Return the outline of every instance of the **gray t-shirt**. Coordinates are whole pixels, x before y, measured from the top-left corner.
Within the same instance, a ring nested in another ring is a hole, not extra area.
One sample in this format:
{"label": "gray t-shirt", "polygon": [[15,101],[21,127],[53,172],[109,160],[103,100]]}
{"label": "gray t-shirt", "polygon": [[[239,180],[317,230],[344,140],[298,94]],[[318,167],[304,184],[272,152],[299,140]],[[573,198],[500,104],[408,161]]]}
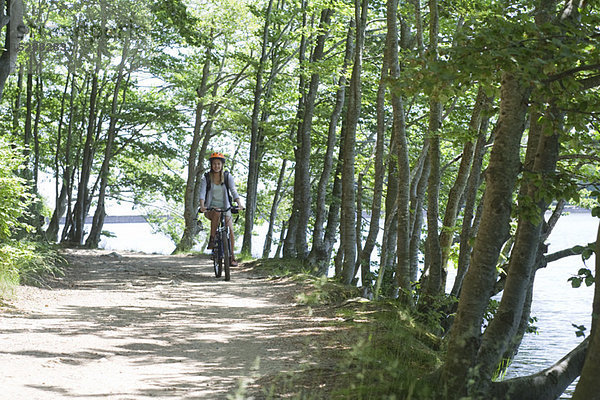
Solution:
{"label": "gray t-shirt", "polygon": [[216,184],[212,183],[211,186],[212,193],[212,197],[210,207],[219,208],[226,208],[226,203],[225,198],[226,192],[226,188],[224,184]]}

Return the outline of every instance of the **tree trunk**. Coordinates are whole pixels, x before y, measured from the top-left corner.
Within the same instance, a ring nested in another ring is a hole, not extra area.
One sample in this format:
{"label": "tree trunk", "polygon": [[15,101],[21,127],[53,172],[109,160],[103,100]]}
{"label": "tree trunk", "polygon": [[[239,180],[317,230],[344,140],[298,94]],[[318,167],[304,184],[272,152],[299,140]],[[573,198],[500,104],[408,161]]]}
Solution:
{"label": "tree trunk", "polygon": [[69,71],[65,80],[65,84],[62,97],[61,98],[61,109],[60,109],[57,133],[57,139],[54,160],[54,164],[55,172],[54,176],[55,180],[55,209],[45,233],[47,239],[56,242],[59,228],[59,221],[66,209],[67,188],[64,184],[60,185],[60,152],[62,145],[63,124],[65,111],[65,105],[70,81],[72,76]]}
{"label": "tree trunk", "polygon": [[[398,184],[397,195],[397,252],[396,285],[401,291],[403,301],[412,304],[410,273],[410,213],[409,209],[410,195],[410,173],[409,152],[406,134],[406,129],[403,99],[395,89],[391,94],[391,101],[393,112],[392,137],[396,147],[392,149],[397,161],[397,180]],[[398,5],[397,0],[388,0],[387,7],[387,28],[389,41],[398,36],[397,22],[395,17]],[[400,78],[400,69],[397,46],[385,46],[389,50],[390,80],[395,81]]]}
{"label": "tree trunk", "polygon": [[[442,112],[442,104],[433,97],[430,102],[428,134],[429,146],[428,156],[429,170],[427,206],[427,220],[428,232],[426,242],[425,264],[430,273],[422,284],[424,285],[420,306],[426,308],[433,298],[441,294],[443,290],[442,284],[445,271],[442,262],[442,251],[440,242],[438,221],[439,217],[439,195],[441,182],[440,155],[440,144],[439,131],[441,126]],[[430,42],[428,51],[432,62],[437,62],[439,27],[439,16],[437,0],[429,0],[430,17],[429,30],[429,38]]]}
{"label": "tree trunk", "polygon": [[[383,57],[381,75],[378,88],[376,102],[376,118],[377,122],[374,161],[374,182],[369,229],[365,243],[363,248],[360,252],[359,261],[362,274],[362,283],[363,287],[370,287],[372,282],[368,282],[371,265],[371,255],[375,246],[380,227],[381,208],[382,204],[384,176],[385,167],[384,162],[384,148],[386,124],[385,123],[385,95],[388,83],[390,50],[386,50]],[[386,38],[386,46],[397,46],[397,37]],[[394,13],[390,18],[396,18],[396,13]]]}
{"label": "tree trunk", "polygon": [[483,215],[471,258],[471,265],[466,275],[455,321],[450,331],[446,361],[443,367],[442,383],[450,395],[459,397],[466,394],[467,382],[469,378],[469,372],[474,365],[479,343],[483,318],[489,302],[489,297],[497,276],[496,265],[500,251],[509,234],[509,225],[512,206],[512,194],[520,166],[519,153],[521,139],[523,132],[529,92],[527,85],[506,71],[502,76],[501,85],[501,100],[497,132],[488,167],[486,192],[483,199]]}
{"label": "tree trunk", "polygon": [[592,321],[592,325],[590,337],[590,343],[581,374],[581,376],[572,399],[575,400],[596,400],[600,399],[600,393],[597,380],[600,375],[600,334],[599,332],[600,304],[600,226],[599,224],[595,247],[595,290],[593,304]]}
{"label": "tree trunk", "polygon": [[445,210],[442,228],[440,235],[440,246],[442,250],[442,266],[445,270],[447,267],[450,250],[453,241],[455,226],[459,211],[460,200],[464,195],[467,184],[472,161],[474,156],[475,144],[479,135],[479,129],[481,125],[481,116],[488,100],[482,87],[480,85],[471,116],[469,126],[469,139],[463,147],[462,155],[460,165],[454,183],[449,192]]}
{"label": "tree trunk", "polygon": [[356,202],[355,185],[355,149],[357,126],[360,114],[361,104],[361,79],[362,63],[368,4],[368,0],[355,0],[355,18],[357,22],[356,37],[356,49],[353,68],[349,88],[349,98],[347,116],[344,122],[346,126],[344,144],[342,175],[342,220],[344,239],[341,244],[344,252],[344,258],[342,274],[342,282],[349,284],[353,278],[356,260],[356,234],[355,230],[356,222],[355,206]]}
{"label": "tree trunk", "polygon": [[[417,180],[413,180],[414,186],[414,190],[411,183],[411,193],[415,193],[413,197],[411,194],[411,224],[409,250],[410,252],[410,265],[409,276],[411,282],[416,282],[418,278],[419,257],[423,222],[425,196],[428,184],[430,172],[430,164],[426,163],[421,170]],[[428,154],[428,145],[424,145],[424,154]]]}
{"label": "tree trunk", "polygon": [[246,206],[244,232],[241,252],[244,254],[251,254],[252,248],[252,237],[257,201],[257,185],[259,172],[260,148],[259,150],[260,138],[260,127],[259,120],[262,96],[263,96],[263,79],[264,69],[266,62],[269,37],[269,27],[273,0],[269,0],[264,16],[265,23],[264,24],[261,48],[261,55],[256,74],[256,81],[254,91],[254,100],[251,118],[251,127],[249,157],[246,200]]}
{"label": "tree trunk", "polygon": [[204,99],[207,94],[208,79],[210,74],[211,60],[211,48],[207,45],[205,53],[205,58],[200,86],[197,90],[198,101],[196,106],[195,115],[195,121],[192,141],[188,155],[186,188],[184,198],[184,221],[185,225],[183,235],[173,252],[180,252],[189,251],[192,247],[194,243],[194,238],[198,232],[197,219],[198,215],[198,211],[194,203],[194,198],[197,179],[197,158],[198,158],[202,129],[202,116],[204,109]]}
{"label": "tree trunk", "polygon": [[486,134],[489,121],[489,117],[482,121],[478,129],[478,135],[477,142],[475,146],[474,155],[468,180],[467,179],[466,195],[460,239],[459,256],[457,274],[450,293],[456,297],[459,297],[465,275],[469,268],[471,251],[472,249],[471,240],[475,235],[476,231],[475,220],[475,216],[477,204],[477,198],[478,190],[481,184],[481,178],[483,159],[486,152]]}
{"label": "tree trunk", "polygon": [[106,39],[105,34],[106,21],[105,16],[105,3],[101,0],[100,5],[101,25],[100,36],[96,51],[95,60],[95,69],[92,74],[92,86],[89,101],[88,123],[85,143],[83,150],[83,160],[81,166],[78,188],[77,198],[73,212],[73,225],[68,235],[68,241],[74,244],[80,245],[83,241],[84,235],[84,226],[87,213],[89,206],[89,190],[88,186],[93,162],[94,152],[94,141],[97,125],[96,121],[97,113],[97,105],[99,94],[99,76],[102,65],[102,59]]}
{"label": "tree trunk", "polygon": [[[396,256],[395,251],[397,243],[397,230],[398,226],[397,215],[397,192],[398,188],[397,169],[397,164],[389,156],[387,179],[387,188],[385,202],[385,209],[384,228],[380,261],[380,266],[374,291],[374,297],[377,298],[381,292],[381,288],[384,283],[384,278],[387,271],[393,272],[395,265],[394,261]],[[395,146],[394,139],[392,136],[390,146],[390,156]]]}
{"label": "tree trunk", "polygon": [[[121,61],[117,69],[117,77],[114,89],[111,108],[111,113],[103,162],[100,171],[100,184],[96,212],[94,213],[92,225],[86,243],[86,247],[91,248],[97,248],[100,241],[105,215],[106,217],[105,206],[105,199],[110,170],[110,163],[113,156],[113,147],[117,132],[116,124],[119,119],[118,112],[119,95],[124,76],[124,68],[128,55],[130,40],[128,36],[123,45]],[[132,33],[128,32],[129,36]]]}
{"label": "tree trunk", "polygon": [[[307,256],[308,250],[306,236],[311,206],[310,164],[311,144],[312,125],[316,100],[320,81],[320,74],[316,72],[311,75],[308,87],[308,91],[303,103],[300,125],[297,134],[297,144],[298,152],[295,165],[297,173],[295,178],[298,182],[298,192],[294,194],[294,199],[298,198],[297,206],[298,218],[295,239],[296,255],[303,259]],[[325,42],[328,35],[330,20],[334,10],[327,8],[321,12],[319,27],[319,34],[316,40],[316,44],[313,50],[312,55],[311,63],[315,64],[320,62],[323,58]]]}
{"label": "tree trunk", "polygon": [[5,41],[4,49],[0,57],[0,100],[1,100],[5,84],[9,74],[13,73],[16,67],[18,50],[20,43],[28,30],[23,21],[24,15],[24,5],[23,0],[7,0],[8,4],[3,0],[0,3],[0,30],[6,26]]}
{"label": "tree trunk", "polygon": [[545,198],[540,192],[544,193],[548,188],[539,186],[539,182],[551,182],[554,178],[559,149],[560,114],[555,107],[550,106],[546,113],[543,126],[537,122],[540,115],[533,110],[524,167],[524,173],[519,199],[520,213],[514,245],[507,268],[507,276],[500,306],[494,318],[486,329],[478,355],[478,362],[481,366],[480,371],[484,379],[490,378],[515,335],[519,326],[529,287],[533,282],[540,243],[545,212],[550,200],[535,200]]}
{"label": "tree trunk", "polygon": [[327,188],[330,182],[333,165],[333,157],[337,141],[337,130],[339,119],[342,113],[345,100],[346,88],[346,75],[347,68],[352,59],[354,50],[354,42],[352,37],[352,33],[354,26],[354,21],[352,20],[349,27],[346,42],[346,47],[344,61],[340,75],[338,89],[336,92],[336,101],[329,121],[327,147],[324,159],[323,169],[319,181],[317,188],[317,192],[316,209],[312,240],[312,248],[308,258],[308,263],[319,271],[326,271],[328,266],[323,263],[330,258],[325,249],[324,229],[325,217],[327,212],[326,207],[326,200]]}
{"label": "tree trunk", "polygon": [[272,245],[272,240],[275,222],[277,215],[277,209],[281,200],[282,196],[282,189],[288,160],[284,159],[282,162],[282,164],[275,192],[273,197],[273,201],[269,218],[268,230],[266,235],[264,244],[263,249],[262,258],[267,258],[269,257]]}
{"label": "tree trunk", "polygon": [[[305,237],[305,231],[300,232],[302,207],[310,207],[310,199],[307,205],[302,190],[306,184],[305,179],[311,179],[307,173],[309,166],[301,164],[309,164],[310,153],[306,161],[303,152],[306,143],[310,144],[310,137],[307,143],[301,132],[306,99],[307,99],[306,74],[305,67],[308,42],[305,32],[307,28],[307,17],[305,12],[302,16],[302,33],[300,42],[298,59],[299,69],[298,92],[298,104],[296,114],[296,119],[300,123],[297,125],[292,125],[292,132],[291,137],[295,137],[296,143],[294,150],[295,160],[292,211],[289,223],[288,230],[284,244],[283,253],[285,258],[303,258],[304,252],[298,253],[298,235]],[[302,8],[306,8],[307,4],[307,0],[302,0],[301,3]]]}

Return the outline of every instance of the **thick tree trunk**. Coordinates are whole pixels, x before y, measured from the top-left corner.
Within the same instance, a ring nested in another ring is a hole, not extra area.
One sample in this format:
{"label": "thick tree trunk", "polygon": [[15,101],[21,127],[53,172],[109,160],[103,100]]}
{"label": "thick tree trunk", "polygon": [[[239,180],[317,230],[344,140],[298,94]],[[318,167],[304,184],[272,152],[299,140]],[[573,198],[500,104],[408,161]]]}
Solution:
{"label": "thick tree trunk", "polygon": [[529,90],[526,85],[510,73],[503,73],[501,83],[501,100],[497,132],[488,167],[486,192],[483,199],[483,216],[473,250],[471,265],[466,275],[455,321],[450,331],[446,361],[443,368],[442,383],[450,396],[460,396],[466,394],[469,372],[474,365],[478,349],[483,319],[497,275],[496,265],[500,251],[509,234],[509,225],[512,206],[512,195],[520,166],[519,152],[521,138],[523,133]]}
{"label": "thick tree trunk", "polygon": [[[428,133],[429,147],[428,155],[429,171],[427,202],[427,220],[428,232],[426,241],[425,264],[430,273],[423,282],[424,287],[420,303],[420,307],[428,308],[432,298],[439,295],[443,290],[442,286],[443,276],[442,253],[439,234],[439,195],[441,182],[440,153],[440,144],[439,131],[441,126],[442,112],[442,104],[433,97],[430,101]],[[437,62],[439,27],[439,16],[437,0],[429,0],[430,17],[429,28],[429,50],[432,62]]]}
{"label": "thick tree trunk", "polygon": [[[548,189],[544,186],[540,187],[538,182],[551,182],[555,172],[559,149],[559,132],[562,125],[558,119],[561,115],[553,106],[547,110],[545,120],[546,126],[541,126],[539,138],[534,137],[528,144],[525,169],[519,201],[521,213],[519,219],[514,245],[510,258],[506,282],[498,311],[486,330],[478,353],[477,362],[481,366],[480,372],[485,379],[490,378],[500,362],[503,355],[518,329],[529,286],[533,282],[534,268],[538,253],[538,249],[542,233],[542,225],[549,200],[535,201],[540,198],[544,199],[543,193]],[[530,158],[532,166],[527,166]]]}
{"label": "thick tree trunk", "polygon": [[[328,273],[333,248],[337,240],[338,234],[338,228],[340,225],[340,216],[342,189],[341,176],[341,163],[339,162],[336,168],[332,191],[332,197],[328,213],[327,224],[325,231],[322,250],[317,253],[318,266],[318,274],[323,275],[327,275]],[[337,268],[336,270],[336,275],[338,275]]]}

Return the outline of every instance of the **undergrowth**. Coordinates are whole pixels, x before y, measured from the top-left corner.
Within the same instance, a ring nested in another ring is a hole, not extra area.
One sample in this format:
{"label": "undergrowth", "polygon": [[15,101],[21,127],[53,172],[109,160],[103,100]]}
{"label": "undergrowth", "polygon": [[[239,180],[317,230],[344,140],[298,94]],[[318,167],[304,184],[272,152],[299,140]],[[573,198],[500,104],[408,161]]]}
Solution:
{"label": "undergrowth", "polygon": [[401,399],[430,400],[436,398],[431,374],[441,366],[442,340],[421,323],[423,316],[415,314],[394,300],[370,301],[359,298],[359,289],[338,283],[330,279],[311,275],[309,270],[300,261],[258,260],[251,263],[259,273],[275,277],[286,277],[302,281],[305,289],[296,297],[299,304],[306,306],[319,315],[327,317],[334,328],[318,339],[321,350],[316,356],[319,363],[318,367],[308,366],[292,373],[282,373],[276,376],[262,378],[257,382],[262,388],[262,398],[269,399],[283,398],[298,399],[354,399],[358,400]]}
{"label": "undergrowth", "polygon": [[56,248],[47,244],[33,241],[8,241],[0,244],[0,298],[7,298],[12,296],[15,287],[19,284],[24,284],[42,286],[45,284],[45,277],[50,276],[62,275],[62,271],[61,267],[65,262],[58,254]]}

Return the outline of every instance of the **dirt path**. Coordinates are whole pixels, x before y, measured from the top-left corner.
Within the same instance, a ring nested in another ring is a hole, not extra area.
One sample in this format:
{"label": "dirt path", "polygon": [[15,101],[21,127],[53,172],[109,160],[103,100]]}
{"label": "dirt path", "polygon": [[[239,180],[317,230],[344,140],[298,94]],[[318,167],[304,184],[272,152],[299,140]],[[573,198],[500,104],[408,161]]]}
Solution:
{"label": "dirt path", "polygon": [[318,351],[314,336],[327,329],[325,321],[308,315],[308,308],[293,305],[298,286],[286,280],[274,281],[263,279],[240,267],[232,271],[232,280],[228,282],[214,278],[209,258],[197,256],[167,256],[83,250],[71,250],[64,253],[71,264],[65,277],[54,283],[52,289],[19,287],[16,299],[0,309],[0,399],[193,399],[262,398],[243,389],[244,385],[258,377],[282,371],[292,371],[313,361],[311,355]]}

